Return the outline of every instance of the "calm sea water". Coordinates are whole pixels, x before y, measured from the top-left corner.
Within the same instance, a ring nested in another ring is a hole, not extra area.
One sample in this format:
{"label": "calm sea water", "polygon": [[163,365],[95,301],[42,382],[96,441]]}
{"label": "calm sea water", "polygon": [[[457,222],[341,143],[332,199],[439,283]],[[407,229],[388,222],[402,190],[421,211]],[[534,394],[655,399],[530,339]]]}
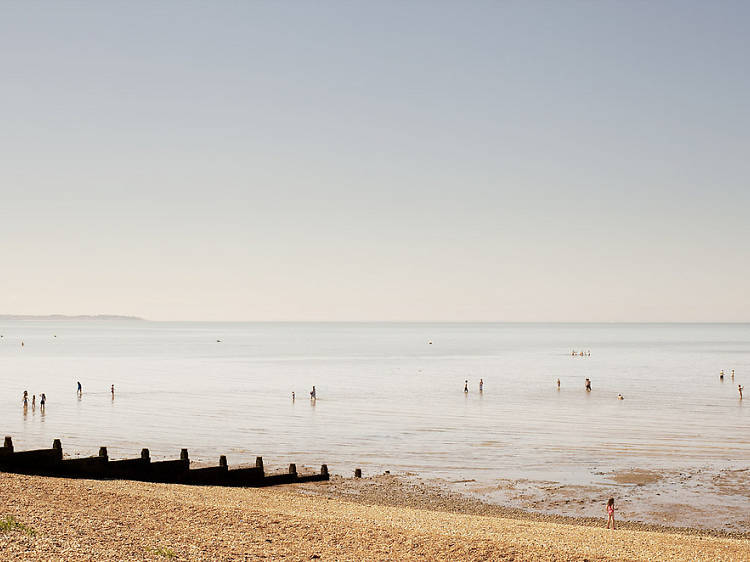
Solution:
{"label": "calm sea water", "polygon": [[[415,471],[426,477],[493,479],[521,477],[576,482],[586,481],[596,471],[630,468],[717,467],[750,465],[750,324],[381,324],[165,323],[130,321],[0,321],[0,432],[12,436],[18,448],[48,447],[58,437],[69,454],[95,454],[101,444],[108,446],[111,457],[134,456],[147,446],[155,457],[176,457],[185,446],[194,460],[212,461],[226,453],[231,464],[251,462],[261,454],[268,466],[328,464],[333,473],[347,474],[357,466],[367,471]],[[48,397],[46,413],[22,409],[22,390]],[[571,349],[591,349],[591,357],[570,357]],[[749,388],[743,404],[736,389],[740,382]],[[312,384],[318,389],[318,401],[308,400]],[[592,379],[593,392],[584,391],[584,378]],[[83,397],[75,396],[79,379],[83,386]],[[478,393],[479,378],[484,379],[484,393]],[[110,384],[116,385],[116,398],[110,397]],[[469,394],[463,392],[464,380],[469,379]]]}

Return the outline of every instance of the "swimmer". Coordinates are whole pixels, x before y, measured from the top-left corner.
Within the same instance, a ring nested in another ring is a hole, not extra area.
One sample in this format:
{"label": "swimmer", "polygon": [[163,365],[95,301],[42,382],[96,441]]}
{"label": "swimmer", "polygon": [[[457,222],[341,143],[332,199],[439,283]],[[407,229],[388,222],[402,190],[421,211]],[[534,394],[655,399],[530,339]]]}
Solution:
{"label": "swimmer", "polygon": [[468,380],[465,380],[465,384],[464,393],[468,393],[469,392],[468,387]]}
{"label": "swimmer", "polygon": [[589,378],[586,378],[585,381],[585,387],[587,391],[591,391],[591,383]]}
{"label": "swimmer", "polygon": [[618,400],[624,400],[624,396],[623,398],[622,394],[618,394]]}
{"label": "swimmer", "polygon": [[480,378],[479,387],[479,391],[480,393],[483,392],[483,379]]}
{"label": "swimmer", "polygon": [[744,387],[742,385],[738,385],[738,390],[740,395],[740,399],[744,398],[743,397],[743,393]]}
{"label": "swimmer", "polygon": [[312,388],[312,391],[310,392],[310,396],[312,400],[316,400],[316,390],[314,385]]}

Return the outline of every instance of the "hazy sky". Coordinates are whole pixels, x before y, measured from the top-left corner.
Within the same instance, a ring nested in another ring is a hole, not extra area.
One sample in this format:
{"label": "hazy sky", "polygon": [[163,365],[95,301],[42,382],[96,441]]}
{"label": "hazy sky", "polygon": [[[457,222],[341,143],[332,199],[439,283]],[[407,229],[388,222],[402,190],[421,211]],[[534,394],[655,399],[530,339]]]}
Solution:
{"label": "hazy sky", "polygon": [[750,2],[714,2],[135,2],[1,2],[0,21],[0,314],[121,313],[162,320],[750,321]]}

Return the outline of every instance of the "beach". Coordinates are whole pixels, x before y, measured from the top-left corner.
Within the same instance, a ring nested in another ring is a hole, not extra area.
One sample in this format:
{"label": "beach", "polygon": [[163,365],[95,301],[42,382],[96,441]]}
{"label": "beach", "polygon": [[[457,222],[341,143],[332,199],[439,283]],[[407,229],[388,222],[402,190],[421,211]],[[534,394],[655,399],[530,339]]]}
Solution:
{"label": "beach", "polygon": [[0,474],[0,518],[13,517],[22,527],[0,532],[0,560],[10,560],[390,560],[750,560],[750,541],[746,536],[684,530],[668,531],[655,527],[628,528],[607,531],[603,522],[548,518],[519,513],[481,514],[468,503],[463,511],[448,498],[440,499],[433,490],[405,485],[399,479],[388,476],[361,480],[335,479],[329,484],[250,489],[182,486],[122,481],[75,480]]}

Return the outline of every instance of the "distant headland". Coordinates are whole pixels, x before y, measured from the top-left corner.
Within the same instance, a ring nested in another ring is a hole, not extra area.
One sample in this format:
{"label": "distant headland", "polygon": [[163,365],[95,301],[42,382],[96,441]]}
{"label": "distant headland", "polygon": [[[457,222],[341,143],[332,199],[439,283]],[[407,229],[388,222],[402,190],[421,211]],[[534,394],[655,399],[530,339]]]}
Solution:
{"label": "distant headland", "polygon": [[28,320],[39,321],[77,321],[84,320],[125,321],[147,321],[143,318],[134,316],[118,315],[108,315],[104,314],[96,315],[65,315],[61,314],[41,315],[12,315],[0,314],[0,321]]}

